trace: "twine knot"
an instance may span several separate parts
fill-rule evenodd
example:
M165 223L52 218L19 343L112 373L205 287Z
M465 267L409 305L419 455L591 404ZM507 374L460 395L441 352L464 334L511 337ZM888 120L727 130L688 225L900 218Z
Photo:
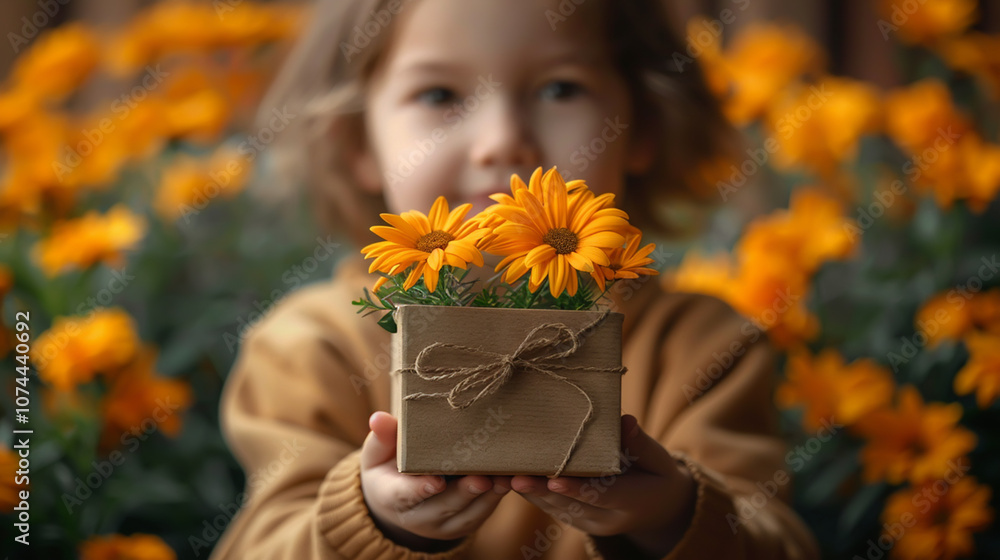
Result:
M542 374L572 386L587 400L587 411L568 450L553 476L558 476L562 473L583 433L584 428L593 415L593 401L581 387L563 375L556 374L553 370L568 370L625 374L626 368L572 367L557 362L575 353L581 346L582 338L604 321L611 312L607 310L596 319L577 332L561 323L547 323L537 326L528 333L515 351L509 354L503 354L466 346L440 342L436 342L422 349L416 358L414 367L400 369L395 373L413 373L422 379L432 381L458 380L448 392L427 393L419 392L405 396L403 400L414 400L430 398L446 398L451 409L464 409L481 399L496 392L511 379L515 371L532 372ZM451 349L477 358L493 360L475 366L461 367L429 367L426 362L434 353L444 349ZM553 332L550 337L543 334L548 331Z

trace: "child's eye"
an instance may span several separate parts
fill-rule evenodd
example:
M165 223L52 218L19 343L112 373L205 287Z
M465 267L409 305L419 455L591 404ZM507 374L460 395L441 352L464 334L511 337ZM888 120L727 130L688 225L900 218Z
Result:
M455 93L450 89L443 87L433 87L424 90L417 94L416 99L423 103L434 106L443 105L455 99L456 97Z
M555 80L546 84L541 90L540 94L543 99L558 100L563 100L570 99L579 95L585 91L583 87L579 84L574 82L562 80Z

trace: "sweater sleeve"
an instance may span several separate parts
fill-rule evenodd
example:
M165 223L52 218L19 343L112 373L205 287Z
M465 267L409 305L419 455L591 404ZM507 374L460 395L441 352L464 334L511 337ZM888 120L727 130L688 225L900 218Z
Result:
M340 560L447 560L464 557L471 538L447 552L433 554L414 551L396 544L379 532L366 506L360 484L360 447L367 433L367 417L386 399L379 393L389 386L380 376L389 374L385 354L365 354L374 345L363 330L345 324L349 319L329 312L345 296L324 288L307 288L286 298L246 336L224 391L221 404L222 428L227 441L247 475L246 492L239 498L243 506L230 524L212 555L213 560Z
M820 558L812 534L788 504L794 470L786 460L786 448L778 433L772 394L774 380L774 353L762 332L719 300L703 296L675 294L656 304L661 308L651 321L638 325L634 336L651 338L639 347L660 348L646 386L648 397L637 411L644 429L690 470L696 484L695 512L683 537L665 559L705 558L794 560ZM634 558L637 551L619 538L588 538L587 549L592 558Z

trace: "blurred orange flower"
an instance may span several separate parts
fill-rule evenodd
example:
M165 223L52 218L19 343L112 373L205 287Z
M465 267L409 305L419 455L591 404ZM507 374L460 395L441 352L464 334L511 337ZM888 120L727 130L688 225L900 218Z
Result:
M965 343L970 355L968 360L964 366L958 373L954 381L954 389L957 394L966 395L975 391L978 406L985 409L992 405L1000 394L1000 333L982 333L974 332L966 336Z
M934 147L935 140L942 146L942 139L946 141L959 138L972 128L968 119L959 113L953 103L951 94L947 86L940 80L929 78L904 88L892 91L887 95L885 105L887 132L894 142L913 155Z
M823 65L823 56L821 50L813 40L796 27L773 24L753 24L740 33L723 53L719 54L718 44L704 46L702 60L712 90L721 95L725 113L734 124L742 127L763 115L776 96L801 75L818 71ZM704 36L697 24L688 30L690 43L701 46L705 41L698 38Z
M26 489L26 486L19 485L15 484L16 474L18 468L19 457L17 453L5 446L0 446L0 481L0 512L7 513L13 511L13 509L19 502L19 491Z
M100 261L119 268L124 262L123 252L132 248L139 242L145 233L146 227L145 219L138 215L134 214L123 205L116 205L103 216L94 211L89 212L80 218L56 223L53 227L49 237L38 242L33 251L34 257L46 275L52 277L72 268L85 269Z
M155 3L134 18L128 27L117 36L110 51L112 68L119 73L127 73L153 62L170 52L202 53L224 48L248 47L290 37L298 31L301 9L297 7L248 2L221 3L214 5L185 1Z
M223 84L217 84L201 69L190 68L177 71L169 80L164 90L161 119L165 126L165 133L171 137L182 137L190 140L208 142L213 141L225 127L231 118L230 101L225 95Z
M953 559L972 555L975 551L972 534L988 528L994 519L994 511L988 506L993 492L989 486L981 485L971 476L959 477L965 473L957 473L940 480L920 486L901 489L887 499L881 518L886 527L902 525L905 529L902 534L886 534L895 540L892 550L894 558L935 560L940 559Z
M825 177L831 177L840 163L854 158L860 137L879 131L881 123L881 99L877 90L865 83L844 78L826 77L813 85L790 88L771 106L768 117L768 125L780 148L775 154L774 163L779 167L804 166Z
M988 143L980 139L978 135L968 134L959 142L959 150L962 157L963 178L968 182L964 185L966 189L962 194L971 210L978 213L983 212L997 197L1000 192L1000 145Z
M976 328L1000 333L1000 288L994 288L984 292L974 292L951 290L934 295L918 310L915 320L916 327L927 339L927 346L933 347L945 340L957 341Z
M845 259L852 254L857 243L850 231L851 220L844 216L844 205L817 187L800 187L793 191L788 209L779 209L750 223L735 249L740 258L750 258L759 263L781 258L788 259L802 274L811 275L826 261Z
M232 149L224 147L219 149L206 161L199 161L188 158L181 158L165 171L154 202L155 211L166 221L174 221L181 217L189 220L189 215L196 213L206 206L210 201L219 196L230 198L241 192L251 172L251 166L247 159Z
M25 87L12 87L0 92L0 134L7 134L25 119L42 110L41 102L36 95Z
M102 400L101 407L103 422L101 436L101 449L107 451L124 444L128 435L144 438L154 427L168 436L177 436L182 426L181 412L191 406L193 395L190 387L183 381L159 377L155 373L156 352L150 348L143 348L128 365L114 373L111 377L109 390Z
M984 292L978 293L973 296L970 314L974 325L983 330L1000 334L1000 288L994 288Z
M91 381L98 373L110 374L132 361L139 349L139 340L135 325L131 317L121 309L100 309L84 317L57 317L50 328L39 336L32 346L32 361L37 365L39 378L63 391L71 390L77 385Z
M772 341L779 347L787 348L802 340L809 340L817 333L818 325L815 317L809 313L804 304L808 281L802 271L780 255L758 263L755 255L737 256L738 264L734 265L729 255L718 255L706 258L695 252L689 252L677 269L663 279L669 290L681 292L700 293L716 297L726 302L751 321L754 326L767 331Z
M795 351L790 354L786 371L787 380L778 387L775 396L775 403L784 409L804 405L803 427L807 430L819 430L824 420L850 427L867 414L888 405L891 401L895 386L892 376L885 368L869 359L859 359L846 366L842 356L834 349L826 349L816 356L810 356L806 351Z
M915 387L907 385L900 389L896 407L872 411L857 424L858 431L869 441L860 454L864 470L863 476L866 481L873 482L884 479L891 484L899 484L907 480L916 484L941 478L953 467L953 462L963 457L977 445L977 435L957 424L963 415L963 407L958 403L930 403L926 404Z
M58 163L65 161L71 126L66 116L53 113L34 113L18 124L16 132L6 135L3 139L7 160L0 185L0 225L8 227L32 222L46 212L60 215L72 208L78 188L66 179Z
M880 8L882 19L878 23L884 37L888 37L891 32L898 32L900 39L907 43L931 44L941 38L960 33L974 23L978 17L976 0L922 0L918 1L890 0L882 0Z
M823 262L845 258L852 254L857 241L850 230L851 221L843 217L843 206L830 196L815 188L801 188L794 191L788 209L779 209L750 223L733 252L734 265L731 258L723 256L706 259L695 253L689 253L675 272L665 277L665 283L673 290L708 294L722 299L770 333L773 342L782 347L788 347L799 341L811 339L818 332L818 323L804 306L811 276Z
M4 358L9 351L14 347L14 342L13 333L8 330L3 320L3 314L4 302L6 295L10 292L13 287L13 276L9 268L0 264L0 359Z
M18 58L12 71L14 87L23 88L40 98L62 98L73 91L86 80L99 62L101 51L97 38L91 31L81 24L74 23L61 26L45 33L36 40L27 52Z
M939 50L949 65L956 69L977 77L985 86L995 100L1000 100L1000 36L983 34L978 32L973 32L953 39L942 45Z
M967 118L956 110L947 86L936 79L928 79L889 94L886 105L887 128L890 137L912 157L904 167L904 172L921 192L933 194L938 205L943 208L949 208L955 200L966 200L973 212L982 212L1000 193L1000 146L986 142L973 130Z
M80 545L80 560L176 560L176 553L161 539L155 535L134 534L130 536L117 535L95 536L90 538Z
M927 346L933 347L946 340L959 340L972 326L971 310L973 306L970 301L956 292L939 293L930 299L917 311L915 323L919 332L923 333L927 340Z

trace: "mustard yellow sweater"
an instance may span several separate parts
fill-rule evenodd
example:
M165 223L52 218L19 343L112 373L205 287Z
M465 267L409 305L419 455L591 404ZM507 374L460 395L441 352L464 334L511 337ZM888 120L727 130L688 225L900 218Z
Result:
M321 559L398 560L470 558L474 560L634 558L617 538L595 538L557 522L512 491L504 497L494 513L476 533L448 552L431 554L409 550L384 537L375 526L364 503L360 484L358 451L368 431L367 419L375 410L390 410L389 335L370 317L360 317L351 303L372 280L359 259L343 262L331 281L305 288L286 297L248 332L224 391L221 412L224 435L248 476L244 506L232 521L211 557L216 560L317 560ZM622 410L635 416L645 431L691 468L698 486L695 513L688 531L667 558L744 559L794 559L818 557L812 535L786 502L796 464L777 435L771 395L774 378L774 356L764 337L723 303L709 297L663 292L656 277L623 282L612 292L613 310L624 312Z

